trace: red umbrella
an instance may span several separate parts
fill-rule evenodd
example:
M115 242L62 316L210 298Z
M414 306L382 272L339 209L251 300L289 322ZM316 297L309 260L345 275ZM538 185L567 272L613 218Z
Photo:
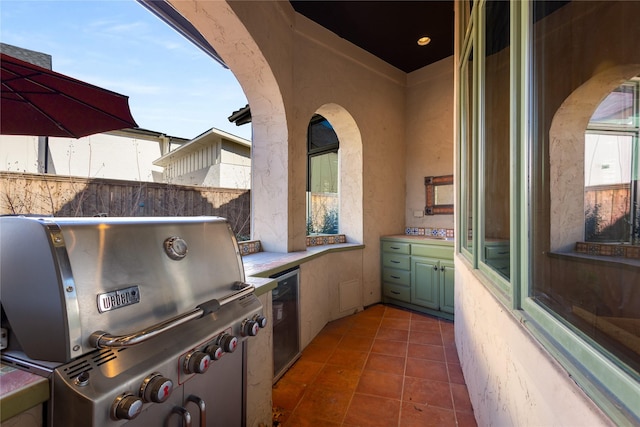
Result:
M107 131L133 127L137 127L129 109L127 97L15 58L0 52L1 83L0 126L0 134L69 137L76 138Z

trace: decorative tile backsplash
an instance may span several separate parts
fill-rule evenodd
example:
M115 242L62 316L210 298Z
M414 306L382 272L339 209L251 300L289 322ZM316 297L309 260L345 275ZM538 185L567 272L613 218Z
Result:
M244 241L238 242L239 251L242 256L251 254L256 253L261 251L261 244L259 240L253 240L249 241Z
M313 246L317 246L335 244L346 243L346 236L343 234L339 234L335 235L328 235L306 236L306 247Z
M577 252L591 255L602 256L620 257L636 259L640 259L640 246L634 245L613 244L586 242L577 242L575 250Z
M405 227L405 235L412 235L440 237L453 238L455 237L454 233L454 229L436 228L409 227Z

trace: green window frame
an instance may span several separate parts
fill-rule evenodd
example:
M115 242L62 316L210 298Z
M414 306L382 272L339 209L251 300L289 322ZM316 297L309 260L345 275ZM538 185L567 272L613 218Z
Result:
M640 423L640 374L627 366L579 330L540 304L534 297L533 286L535 262L530 236L536 232L532 205L536 196L531 184L544 161L540 152L536 150L534 128L537 94L532 93L535 82L533 67L533 10L536 2L515 0L510 1L510 24L509 95L509 132L509 207L510 229L509 278L502 276L482 259L485 192L483 188L484 163L482 154L484 121L480 111L485 100L484 73L484 50L486 0L474 0L468 17L460 18L459 37L458 73L457 174L458 209L456 223L458 231L457 252L475 272L477 277L568 372L593 401L618 425ZM469 228L473 233L472 238L466 239ZM558 3L552 7L563 7Z

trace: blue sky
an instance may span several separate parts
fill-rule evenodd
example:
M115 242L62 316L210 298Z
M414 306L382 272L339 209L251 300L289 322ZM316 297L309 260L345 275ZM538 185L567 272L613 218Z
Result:
M234 111L246 105L247 100L235 76L134 0L90 0L80 1L24 0L20 1L0 0L0 42L52 55L53 70L127 96L133 116L140 127L178 137L192 138L213 127L250 140L251 125L236 126L226 119Z

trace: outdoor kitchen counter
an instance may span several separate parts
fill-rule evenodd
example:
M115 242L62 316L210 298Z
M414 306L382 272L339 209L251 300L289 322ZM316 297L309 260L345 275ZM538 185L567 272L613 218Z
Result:
M0 422L4 422L10 418L19 414L48 400L49 396L49 383L46 378L24 371L0 363Z
M247 283L254 285L256 288L256 295L261 295L275 288L277 283L275 279L268 279L268 277L296 266L328 253L361 249L365 246L361 244L344 243L340 244L335 244L309 247L306 251L300 251L287 253L269 252L260 252L243 256L243 261L245 273Z

